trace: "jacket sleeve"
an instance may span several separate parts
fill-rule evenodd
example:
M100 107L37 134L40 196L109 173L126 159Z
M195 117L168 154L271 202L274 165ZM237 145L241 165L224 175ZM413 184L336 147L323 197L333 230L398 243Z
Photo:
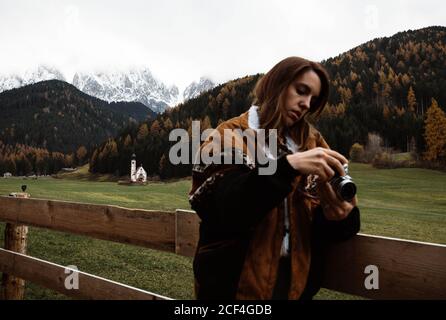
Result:
M328 242L333 242L344 241L349 239L358 233L360 229L360 212L358 207L354 207L346 218L338 221L326 219L322 209L319 205L315 211L313 217L313 238L315 241Z
M217 174L207 180L208 186L204 185L193 194L190 198L191 207L196 211L204 223L224 228L229 231L239 231L248 229L257 223L272 209L280 204L283 200L292 190L292 183L299 172L293 169L284 155L277 160L277 168L274 174L270 175L259 175L258 168L250 169L243 166L238 166L234 169L226 172L220 176ZM205 191L199 190L202 188L206 189Z

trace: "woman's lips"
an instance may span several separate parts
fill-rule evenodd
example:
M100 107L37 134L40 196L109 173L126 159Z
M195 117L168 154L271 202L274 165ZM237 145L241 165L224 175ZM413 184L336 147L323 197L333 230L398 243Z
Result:
M300 112L296 111L290 111L289 114L290 112L291 117L294 121L298 121L299 120L301 115Z

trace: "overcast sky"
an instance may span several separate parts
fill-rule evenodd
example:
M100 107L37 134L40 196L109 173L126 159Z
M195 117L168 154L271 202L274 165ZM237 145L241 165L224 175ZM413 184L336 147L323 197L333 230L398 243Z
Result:
M319 61L339 54L376 37L390 36L400 31L436 25L446 26L446 6L444 1L436 0L373 0L367 1L345 0L311 0L306 1L290 0L217 0L157 0L124 0L118 1L102 0L18 0L10 1L0 0L0 73L17 72L43 63L60 68L69 81L75 71L122 69L133 67L147 66L157 78L168 84L176 84L181 88L202 76L208 76L218 83L249 74L268 71L276 62L290 55L296 55Z

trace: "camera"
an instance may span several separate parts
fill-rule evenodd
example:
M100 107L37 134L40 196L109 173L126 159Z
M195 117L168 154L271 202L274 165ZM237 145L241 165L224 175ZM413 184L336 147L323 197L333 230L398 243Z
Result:
M351 177L348 174L348 164L344 164L343 165L346 176L341 176L337 171L333 178L329 181L336 193L339 198L345 201L352 201L356 194L357 188Z

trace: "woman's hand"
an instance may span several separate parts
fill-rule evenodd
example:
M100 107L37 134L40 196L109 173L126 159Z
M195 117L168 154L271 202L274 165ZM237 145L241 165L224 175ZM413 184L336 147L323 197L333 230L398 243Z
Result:
M324 182L329 181L335 174L335 169L340 175L345 176L343 165L349 162L343 155L333 150L318 147L307 151L295 153L287 156L288 161L292 167L301 173L307 175L311 174L319 176L319 181Z
M324 214L328 220L340 220L345 219L352 210L357 205L357 200L356 196L351 202L344 201L339 198L329 182L335 175L335 169L341 176L345 175L343 164L347 164L348 160L342 155L334 150L326 149L318 147L304 152L295 153L287 156L287 160L293 168L306 175L312 174L318 176L318 191L324 213Z
M339 198L329 182L323 182L318 184L318 191L321 203L325 217L329 220L341 220L345 219L352 210L357 204L357 197L355 196L351 202L344 201Z

